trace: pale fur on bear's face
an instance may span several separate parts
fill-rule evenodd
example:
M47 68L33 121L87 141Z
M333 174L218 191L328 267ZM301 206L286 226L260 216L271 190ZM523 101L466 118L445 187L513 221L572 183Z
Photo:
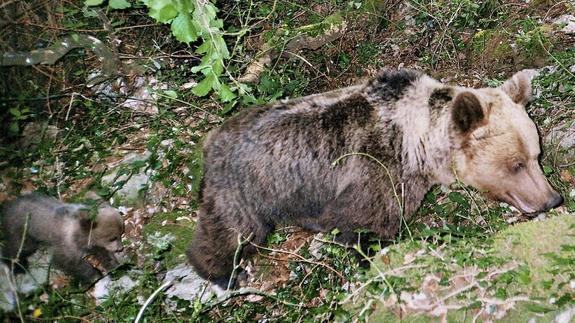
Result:
M123 222L120 215L116 209L110 207L106 208L99 208L96 220L96 225L91 228L90 237L88 243L90 245L101 247L113 253L122 251L123 247L121 242L121 238L124 228Z
M561 196L551 188L540 167L539 160L541 153L537 128L526 112L525 107L531 97L531 80L534 75L532 71L526 70L516 74L499 88L475 90L471 92L478 100L474 104L480 103L483 115L474 126L464 132L461 147L455 155L455 165L458 177L465 183L485 192L493 198L509 203L525 213L533 213L547 210L560 204L562 200ZM470 100L463 104L469 105ZM456 102L453 109L457 109Z

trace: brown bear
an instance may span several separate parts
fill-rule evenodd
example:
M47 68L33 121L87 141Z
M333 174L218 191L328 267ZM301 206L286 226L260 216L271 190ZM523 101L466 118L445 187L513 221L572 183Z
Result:
M187 254L190 262L201 276L225 287L232 271L239 235L251 238L253 243L262 244L277 224L294 224L313 231L329 231L337 227L343 240L353 241L356 229L367 229L386 239L393 238L398 232L402 215L408 219L417 209L428 190L435 184L450 185L458 180L488 194L493 198L507 202L525 213L534 213L550 209L562 203L562 198L548 183L538 162L540 152L538 131L524 109L531 97L531 82L534 72L530 70L520 71L498 88L474 89L443 84L420 72L408 70L382 72L372 79L351 87L291 100L286 100L242 111L208 134L203 147L205 163L200 195L201 203L196 232ZM255 248L249 245L243 250L243 257L253 253Z
M119 265L115 255L123 249L121 239L124 228L122 217L116 209L106 204L102 204L95 210L95 214L91 214L89 205L64 203L54 198L37 193L20 196L16 199L6 203L0 211L1 228L4 236L2 249L4 262L12 267L15 273L27 270L28 263L27 258L40 248L45 247L50 250L52 263L84 284L90 284L101 277L101 273L83 258L88 255L92 255L99 261L104 269L110 270Z

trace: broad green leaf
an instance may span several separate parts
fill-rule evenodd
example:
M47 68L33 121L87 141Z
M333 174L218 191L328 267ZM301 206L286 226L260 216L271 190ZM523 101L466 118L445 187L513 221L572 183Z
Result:
M246 94L241 97L241 101L243 105L250 105L257 104L258 102L258 101L253 94Z
M128 1L124 0L109 0L109 7L113 9L123 9L130 8L131 6L131 5Z
M525 303L525 306L529 311L539 313L545 313L549 312L553 310L553 308L545 305L544 304L530 303Z
M238 93L242 96L246 94L252 93L250 92L252 91L251 87L246 84L242 83L238 83Z
M131 163L132 170L137 171L139 171L141 168L146 166L147 162L146 160L138 160Z
M187 44L188 44L197 40L197 31L195 27L190 18L189 14L185 13L181 13L172 21L171 28L172 32L176 39Z
M203 54L209 52L209 51L211 47L211 43L209 42L205 42L197 48L195 52L199 54Z
M86 6L82 8L83 16L86 18L91 18L98 17L98 16L97 12L93 9ZM80 70L77 72L81 72L77 75L80 75L84 73L85 72Z
M517 278L519 282L523 285L527 285L531 283L531 276L529 268L526 266L522 268L517 272Z
M155 19L159 22L163 23L167 23L169 22L178 15L178 11L174 3L170 0L143 0L144 4L149 7L149 16Z
M206 95L215 87L217 80L214 75L213 73L208 75L193 88L192 91L194 94L201 97Z
M211 21L215 20L217 11L217 9L213 4L209 3L208 3L204 5L198 5L198 9L202 8L204 9L203 12L208 18Z
M211 26L219 29L223 28L223 20L221 19L217 19L212 22Z
M220 37L214 37L213 42L214 40L214 46L218 53L220 53L221 57L224 58L229 58L229 53L225 42L222 36L218 36Z
M465 198L461 193L457 192L452 192L448 194L448 198L453 202L457 203L461 205L466 206L468 205L468 203Z
M102 4L103 2L103 0L85 0L84 5L87 6L97 6Z
M17 108L13 108L9 109L10 114L15 117L17 118L21 116L21 111Z
M19 132L19 127L18 122L11 122L9 125L9 129L8 129L11 134L18 134Z
M222 102L229 102L236 98L236 95L230 90L229 86L225 84L221 84L220 88L218 93Z
M223 62L221 58L222 57L217 57L213 63L212 64L212 69L214 73L214 74L218 75L218 76L222 74L224 68L223 66Z
M235 106L237 105L238 101L232 101L225 104L223 109L219 112L219 115L223 116L227 114L233 110L234 110Z
M209 65L205 65L201 64L191 68L191 72L196 73L200 71L205 75L211 73L212 69L213 68Z
M260 91L266 94L272 94L277 91L281 90L279 82L266 73L261 77L259 85L257 86Z
M195 95L204 96L213 90L217 92L223 102L233 101L237 96L227 85L222 85L220 78L224 71L224 59L229 59L229 52L223 36L223 20L217 18L218 9L211 1L189 0L139 0L149 8L149 15L160 22L171 23L171 31L177 40L189 44L201 38L201 44L194 51L201 56L200 63L191 69L194 74L200 72L206 77L191 90ZM114 0L118 1L128 1L126 0ZM242 97L246 94L242 93Z
M551 174L555 171L552 170L554 169L546 165L544 165L543 168L544 173L547 175Z
M167 90L163 92L165 93L164 94L172 99L177 99L178 95L176 94L178 93L172 90Z

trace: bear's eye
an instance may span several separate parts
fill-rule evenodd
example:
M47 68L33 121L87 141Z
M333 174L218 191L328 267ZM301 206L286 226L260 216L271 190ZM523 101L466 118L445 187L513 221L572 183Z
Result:
M522 170L525 166L526 165L522 162L516 162L512 167L512 171L513 173L517 173Z

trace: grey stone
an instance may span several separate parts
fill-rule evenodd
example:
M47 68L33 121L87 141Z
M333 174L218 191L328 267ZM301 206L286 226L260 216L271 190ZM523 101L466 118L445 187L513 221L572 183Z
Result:
M147 161L151 155L150 151L145 151L142 153L128 153L120 162L116 164L112 171L101 178L102 184L114 187L114 184L122 181L126 181L121 188L117 190L114 197L120 199L125 204L135 204L139 201L141 196L140 191L147 188L150 182L151 171L146 171L142 168L140 173L132 174L132 176L124 175L117 176L119 169L123 166L128 166L137 161Z
M121 277L117 280L113 281L109 275L100 280L96 283L92 292L92 296L96 299L96 303L100 304L106 300L111 296L113 297L124 294L130 291L139 284L131 278L129 274Z
M1 261L0 264L0 309L6 311L14 310L16 305L16 294L28 294L38 289L47 282L49 265L49 255L45 252L40 252L28 258L30 260L29 269L24 273L13 276L9 267Z
M554 150L554 149L559 148L558 161L561 163L571 163L575 161L575 122L568 120L570 121L565 121L551 129L549 133L544 137L544 144Z
M561 30L561 32L565 33L566 34L571 34L571 35L575 34L575 16L567 14L561 16L553 22L554 24L561 25L563 26Z
M572 307L568 307L565 309L555 317L553 322L556 323L565 323L574 322L572 321L575 317L575 306L570 306Z
M136 89L131 96L131 97L121 104L122 107L127 108L133 111L153 115L159 113L158 107L154 104L158 98L157 91L167 89L167 85L159 82L153 77L146 78L144 77L138 77L134 82L133 88Z
M46 122L30 122L23 128L22 136L19 141L19 146L25 149L37 147L42 141L52 142L56 139L58 135L60 130L54 125L50 125Z
M220 288L199 277L192 267L186 264L181 264L167 272L163 282L164 283L171 281L174 283L166 291L165 293L168 299L172 299L176 298L193 302L199 297L201 302L205 303L215 296L223 295L225 292Z

